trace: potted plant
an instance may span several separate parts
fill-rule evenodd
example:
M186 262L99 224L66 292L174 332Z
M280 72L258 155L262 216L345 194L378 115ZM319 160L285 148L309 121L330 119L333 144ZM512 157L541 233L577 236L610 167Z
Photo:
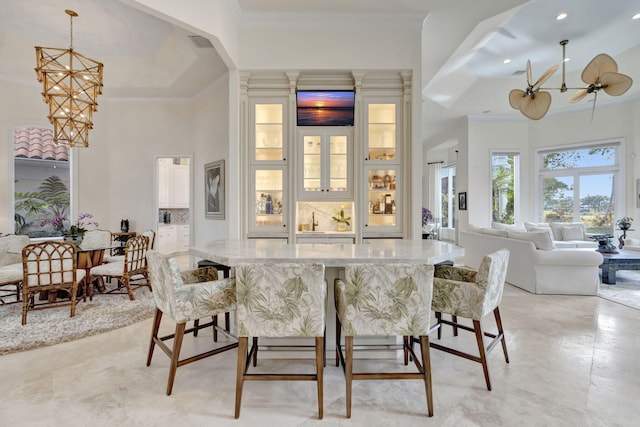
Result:
M89 213L78 214L77 220L66 229L65 224L68 218L65 216L60 216L50 221L44 221L41 225L51 224L55 230L60 231L65 241L71 241L77 245L81 244L85 234L88 229L87 227L97 227L98 223L92 220L93 215Z
M433 221L433 216L429 209L423 207L422 210L422 228L423 232L428 233L432 232L430 231L427 225L428 223Z
M338 212L336 216L332 216L332 220L336 222L336 230L339 231L346 231L346 227L351 225L350 224L351 217L345 217L345 213L343 208L341 208L339 212Z
M625 216L616 222L616 224L620 230L629 230L634 219L630 217Z

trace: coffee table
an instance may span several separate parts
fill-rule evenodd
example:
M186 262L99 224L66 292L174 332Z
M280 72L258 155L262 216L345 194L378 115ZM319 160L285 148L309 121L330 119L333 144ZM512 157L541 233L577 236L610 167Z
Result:
M616 270L640 270L640 252L620 250L619 253L602 253L604 259L601 265L602 273L602 282L606 284L616 284Z

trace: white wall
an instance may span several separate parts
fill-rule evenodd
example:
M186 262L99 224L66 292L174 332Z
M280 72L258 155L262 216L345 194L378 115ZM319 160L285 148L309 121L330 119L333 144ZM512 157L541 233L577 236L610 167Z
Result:
M469 121L466 136L464 126L460 123L449 131L429 140L424 145L429 148L425 157L425 164L439 156L438 144L448 144L452 140L458 140L457 191L467 191L468 212L459 214L459 225L464 229L468 223L478 226L488 226L491 220L490 201L490 155L492 150L512 150L521 152L521 181L520 185L521 203L521 221L538 221L535 200L536 195L535 170L535 150L539 148L578 144L588 142L623 138L625 142L624 153L624 200L619 201L624 207L624 215L640 219L640 209L636 207L636 180L640 178L640 100L616 105L598 105L592 122L590 109L585 111L550 115L539 121L522 119ZM634 237L640 237L640 230L629 233Z

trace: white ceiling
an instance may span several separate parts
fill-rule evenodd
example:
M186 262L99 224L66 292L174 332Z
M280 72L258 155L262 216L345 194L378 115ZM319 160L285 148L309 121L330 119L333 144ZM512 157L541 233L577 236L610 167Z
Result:
M568 39L567 86L582 86L580 71L598 53L607 52L617 60L620 72L627 74L636 82L627 94L615 99L605 94L599 94L598 104L636 99L640 93L640 19L632 20L632 16L640 12L640 0L357 0L237 0L240 12L255 21L262 15L311 13L352 15L361 22L366 16L394 13L420 14L427 17L423 27L423 87L424 137L431 136L448 126L458 117L469 115L511 115L518 118L520 113L508 107L508 92L514 88L525 89L526 76L522 75L527 59L531 59L534 80L553 64L560 64L563 55L559 40ZM226 67L212 48L196 48L190 41L188 32L115 0L4 0L0 17L0 78L34 82L35 53L32 46L63 47L69 46L69 16L64 13L65 8L75 10L80 15L73 20L74 49L105 64L105 96L150 97L192 97L227 71ZM551 90L553 99L550 115L573 108L591 108L587 98L575 107L566 102L570 95ZM559 70L544 87L559 87L561 74ZM561 10L570 14L565 21L556 21L555 17ZM507 58L513 60L509 65L502 62Z

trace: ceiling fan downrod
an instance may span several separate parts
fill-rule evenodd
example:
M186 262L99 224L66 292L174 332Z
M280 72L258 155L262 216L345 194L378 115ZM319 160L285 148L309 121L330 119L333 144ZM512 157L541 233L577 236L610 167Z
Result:
M566 55L565 57L566 49L566 45L567 45L569 41L565 39L565 40L560 41L560 45L562 46L562 53L563 57L562 58L562 82L560 90L562 94L563 93L567 91L567 87L565 81L565 71Z

